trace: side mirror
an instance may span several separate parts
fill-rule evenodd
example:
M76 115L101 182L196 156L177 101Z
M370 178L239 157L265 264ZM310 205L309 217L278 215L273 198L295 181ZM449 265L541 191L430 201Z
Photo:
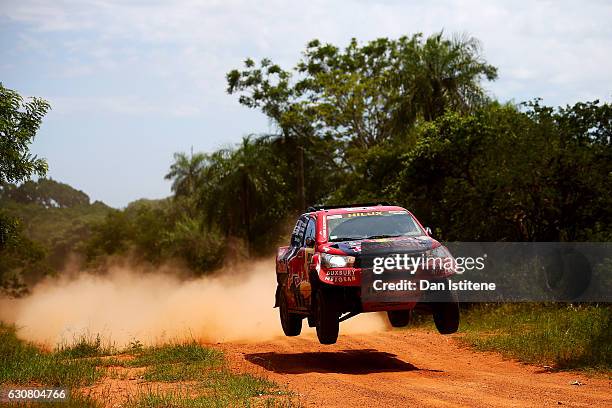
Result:
M432 231L430 227L425 227L425 231L429 237L430 235L431 237Z
M312 237L308 237L305 239L305 243L306 247L307 247L311 248L315 246L315 241Z

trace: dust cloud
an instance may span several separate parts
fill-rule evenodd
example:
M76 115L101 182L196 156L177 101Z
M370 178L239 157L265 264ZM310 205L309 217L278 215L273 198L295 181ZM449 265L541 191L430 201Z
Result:
M276 281L274 275L274 260L244 262L210 276L189 280L172 267L162 267L153 271L122 265L110 266L104 275L73 271L58 278L48 279L36 285L28 296L18 299L0 299L0 320L15 324L20 338L51 347L60 344L70 344L83 336L90 338L99 335L104 341L122 348L137 341L143 344L154 344L191 339L205 342L264 341L283 335L278 316L278 310L273 308ZM341 333L360 333L386 330L385 321L377 314L365 314L341 323ZM303 335L312 335L313 331L304 323Z

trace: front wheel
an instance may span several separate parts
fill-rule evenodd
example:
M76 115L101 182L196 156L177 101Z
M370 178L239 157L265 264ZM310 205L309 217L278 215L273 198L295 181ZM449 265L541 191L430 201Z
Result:
M319 288L316 293L315 306L315 319L317 336L321 344L333 344L337 341L339 330L339 314L336 301L333 297L333 292Z
M302 325L302 317L298 315L289 312L287 305L286 296L282 287L280 287L280 300L279 309L281 324L283 331L286 336L296 336L301 333Z
M451 334L457 332L459 325L459 306L457 302L441 302L432 304L433 316L434 322L440 334Z

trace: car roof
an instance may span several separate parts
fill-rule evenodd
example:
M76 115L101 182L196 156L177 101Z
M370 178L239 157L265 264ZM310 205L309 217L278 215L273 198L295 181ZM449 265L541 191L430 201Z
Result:
M386 205L375 205L371 206L358 206L338 208L324 209L310 213L313 214L318 213L322 213L328 215L345 214L359 212L382 211L407 211L406 209L398 206Z

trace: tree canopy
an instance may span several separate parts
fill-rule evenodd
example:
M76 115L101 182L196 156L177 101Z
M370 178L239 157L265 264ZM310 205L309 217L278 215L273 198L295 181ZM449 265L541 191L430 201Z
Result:
M479 41L471 37L446 38L439 32L425 39L419 34L394 40L382 38L361 44L354 38L344 49L315 40L309 42L301 59L293 69L287 71L265 57L258 65L251 59L246 59L243 71L233 69L227 76L229 93L237 93L241 104L251 108L258 108L277 124L282 133L303 137L328 135L361 148L367 148L384 141L401 137L419 120L433 120L450 110L466 113L486 103L488 98L481 85L482 79L493 80L498 76L496 68L486 63L481 56Z
M45 176L48 167L46 161L31 154L29 148L42 122L43 118L50 108L49 103L41 98L32 98L27 102L16 92L6 88L0 82L0 185L6 182L17 183L30 179L34 175Z

